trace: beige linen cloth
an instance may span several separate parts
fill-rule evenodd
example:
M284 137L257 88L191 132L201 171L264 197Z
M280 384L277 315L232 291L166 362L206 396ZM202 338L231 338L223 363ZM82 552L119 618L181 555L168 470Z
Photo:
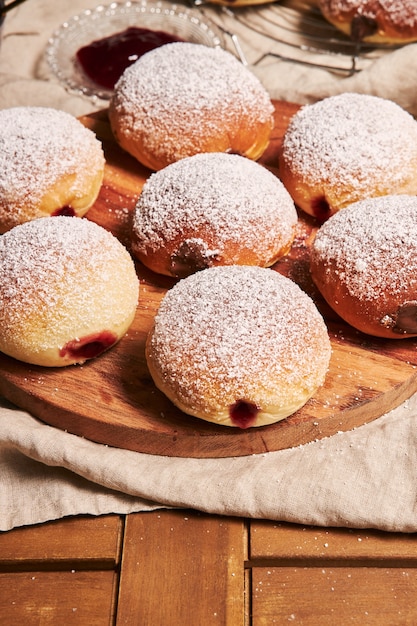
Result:
M417 532L417 394L401 406L373 422L349 432L288 450L245 457L220 459L184 459L147 455L99 445L49 426L4 401L0 404L0 531L77 514L127 513L165 507L193 508L205 512L328 526L378 529L403 532ZM51 76L43 61L42 56L48 37L66 18L99 4L93 0L28 0L7 15L0 53L0 108L19 105L51 106L81 115L102 107L102 103L69 94ZM274 98L304 103L344 91L359 91L391 98L417 116L417 45L409 45L373 62L359 74L349 77L267 56L254 69ZM272 48L281 55L280 46L246 28L225 12L207 6L204 11L226 30L237 34L247 60L252 64Z

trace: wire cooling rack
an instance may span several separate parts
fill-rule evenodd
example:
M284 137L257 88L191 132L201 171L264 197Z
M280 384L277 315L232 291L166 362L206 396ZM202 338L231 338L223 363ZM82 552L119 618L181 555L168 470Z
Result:
M218 10L228 15L230 28L224 32L234 40L236 50L242 61L245 61L233 28L233 20L263 38L271 44L263 54L252 64L257 65L266 57L272 56L284 61L322 68L337 73L350 75L363 70L371 63L399 46L376 44L356 43L338 30L324 19L314 0L280 0L280 2L242 7L223 7ZM204 0L194 0L194 5L203 10L210 5Z

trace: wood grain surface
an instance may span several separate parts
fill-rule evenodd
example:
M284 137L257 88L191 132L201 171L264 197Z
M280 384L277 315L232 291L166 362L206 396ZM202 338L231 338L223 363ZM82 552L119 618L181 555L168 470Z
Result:
M333 351L330 368L324 385L306 405L290 417L274 425L243 430L211 424L185 415L177 409L155 387L147 369L144 352L145 339L160 301L166 291L176 281L153 274L138 264L137 268L141 283L140 300L135 320L127 335L113 349L84 365L50 369L27 365L0 354L0 393L18 406L51 425L99 443L146 453L169 456L211 458L247 455L285 449L348 430L376 419L408 398L417 390L417 343L416 339L396 340L381 340L368 337L348 327L328 308L314 289L308 269L309 244L317 227L313 220L300 213L298 232L291 253L275 265L274 269L292 278L315 300L327 323ZM116 145L109 127L106 110L82 118L83 123L94 130L103 143L107 162L104 182L98 200L88 213L88 218L110 230L128 247L131 214L144 182L150 173ZM277 173L277 153L285 128L298 106L290 103L275 102L275 127L271 143L260 161Z

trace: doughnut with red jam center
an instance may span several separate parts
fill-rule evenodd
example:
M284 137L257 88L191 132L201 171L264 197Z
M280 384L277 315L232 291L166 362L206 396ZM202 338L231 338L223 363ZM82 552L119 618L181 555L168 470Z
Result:
M84 218L57 216L34 220L15 227L0 237L0 351L21 361L41 366L60 367L84 362L99 355L111 347L126 333L134 318L138 301L139 283L132 258L120 242L108 231Z
M417 336L417 196L395 195L363 200L353 204L330 218L319 230L313 242L311 253L311 275L319 290L327 302L348 324L369 335L391 339L404 339Z
M158 273L182 278L196 271L219 265L249 265L270 266L289 252L294 239L297 222L297 214L293 200L281 182L274 174L258 163L240 156L222 153L205 153L185 158L155 173L146 181L135 208L132 227L132 251L145 266Z
M41 217L47 217L54 215L84 216L96 199L102 184L104 173L104 157L101 144L91 130L83 126L79 120L65 112L46 107L27 107L23 106L0 110L0 234L20 224Z
M345 93L302 107L292 118L284 136L279 156L279 176L299 208L323 222L336 212L352 203L366 198L397 194L417 194L417 121L406 111L392 101L364 94Z
M146 356L149 369L156 386L179 408L187 414L216 424L238 428L258 427L274 423L291 415L307 402L323 383L328 369L331 349L326 326L311 298L292 281L272 269L236 265L215 267L203 270L181 280L168 291L161 303L147 340Z
M325 19L341 31L349 35L354 41L359 43L363 41L377 43L402 44L417 41L417 0L319 0L318 6Z

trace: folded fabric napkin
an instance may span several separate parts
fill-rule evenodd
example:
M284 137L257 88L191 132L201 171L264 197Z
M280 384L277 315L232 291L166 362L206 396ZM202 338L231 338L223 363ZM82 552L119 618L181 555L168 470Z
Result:
M161 507L186 507L214 513L311 524L408 532L417 532L417 394L395 410L369 424L348 432L292 449L244 457L220 459L183 459L148 455L103 446L48 426L28 414L4 402L0 409L0 530L7 530L17 526L37 523L73 514L146 511ZM357 91L391 98L413 114L417 114L417 45L409 45L377 59L359 73L349 76L298 62L294 63L267 54L286 55L279 45L266 35L259 35L228 12L206 5L203 10L226 31L237 35L245 56L274 99L306 103L343 91ZM29 0L7 15L0 52L0 108L19 105L53 106L79 116L100 108L104 105L67 92L52 76L45 64L43 54L48 38L59 25L74 14L98 4L95 0L73 0L70 4L38 0ZM277 6L262 8L262 21L273 25ZM228 46L233 49L231 37L226 35Z
M72 514L147 511L162 507L185 507L211 513L329 526L360 528L375 528L388 531L417 532L417 395L375 422L346 433L287 450L243 457L219 459L183 459L137 453L100 445L51 427L12 407L0 409L0 530L6 530L15 526L36 523Z

